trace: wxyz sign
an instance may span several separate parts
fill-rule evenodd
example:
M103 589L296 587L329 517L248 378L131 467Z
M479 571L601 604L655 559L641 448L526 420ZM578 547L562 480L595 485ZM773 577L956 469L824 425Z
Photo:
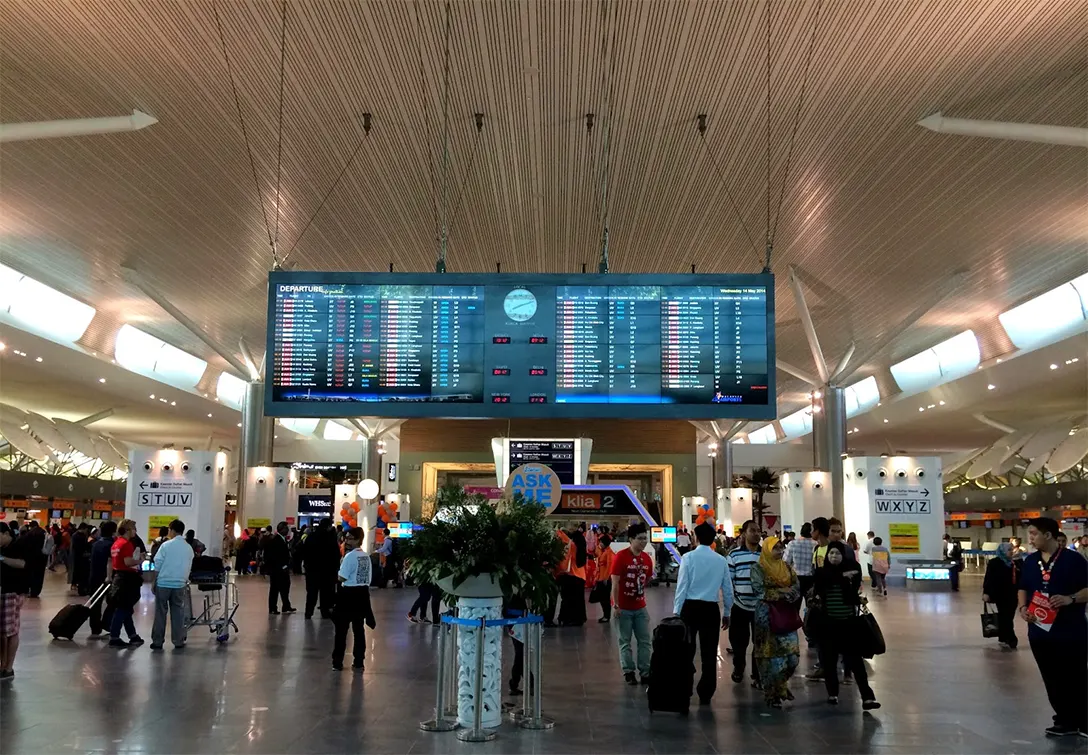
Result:
M875 501L875 513L882 514L928 514L932 513L932 505L931 501L925 500L878 500Z

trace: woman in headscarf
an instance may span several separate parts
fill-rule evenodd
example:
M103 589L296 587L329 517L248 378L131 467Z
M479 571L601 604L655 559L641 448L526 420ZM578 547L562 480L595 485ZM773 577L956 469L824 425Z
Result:
M588 558L588 554L584 535L578 527L573 527L567 535L567 557L564 561L567 570L559 576L559 581L561 600L558 619L559 626L583 626L587 620L585 594L586 565Z
M772 613L779 617L797 616L801 596L798 577L790 565L783 560L784 548L778 537L768 537L763 542L759 562L751 567L751 585L758 600L753 620L753 655L758 666L766 703L769 707L782 708L782 701L794 699L787 684L799 665L799 646L796 628L785 631L779 626L772 626Z
M861 694L863 710L873 710L881 707L868 683L864 661L856 650L856 624L861 602L861 571L857 561L848 557L845 544L840 541L830 541L823 565L815 570L814 591L820 614L820 620L818 625L819 649L829 704L837 705L839 692L838 659L841 654L846 672L852 675Z
M995 557L989 560L984 577L983 590L983 600L987 603L994 603L997 609L999 633L998 638L1001 648L1016 649L1018 642L1014 627L1014 618L1017 607L1017 592L1019 580L1019 563L1014 558L1014 547L1009 543L1001 543L998 547Z

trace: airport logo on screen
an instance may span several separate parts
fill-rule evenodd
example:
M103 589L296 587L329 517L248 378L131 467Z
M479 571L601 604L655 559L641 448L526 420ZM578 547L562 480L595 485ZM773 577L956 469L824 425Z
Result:
M769 275L539 275L310 273L277 271L270 274L268 349L272 356L270 390L266 392L266 413L275 416L338 416L362 412L374 416L541 417L775 418L773 277Z
M511 471L505 487L505 494L509 499L519 493L527 500L535 502L546 508L549 514L558 506L562 497L562 488L558 477L552 469L545 465L533 463L520 466Z

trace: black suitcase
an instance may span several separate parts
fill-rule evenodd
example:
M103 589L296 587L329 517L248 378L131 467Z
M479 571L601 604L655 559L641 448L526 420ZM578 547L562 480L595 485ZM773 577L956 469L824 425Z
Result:
M83 604L69 604L63 607L49 623L48 630L54 639L61 639L72 640L74 636L86 622L90 615L91 609L105 596L109 589L109 583L105 583Z
M678 615L663 619L654 629L651 661L650 680L647 691L647 700L650 711L688 713L694 686L695 667L688 627Z

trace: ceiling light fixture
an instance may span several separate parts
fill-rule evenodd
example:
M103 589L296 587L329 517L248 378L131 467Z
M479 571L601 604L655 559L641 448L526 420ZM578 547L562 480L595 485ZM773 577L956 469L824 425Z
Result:
M946 402L944 400L941 400L937 403L941 406L947 405L946 404Z
M242 423L237 423L237 427L242 427Z
M172 406L176 406L176 401L171 401L170 404Z
M39 363L43 362L43 358L39 356L40 357L36 357L35 361Z
M156 397L155 394L150 394L149 398L152 400L155 400Z
M884 418L882 422L886 424L890 422L889 421L887 418Z
M1049 365L1050 370L1056 370L1058 369L1058 365L1055 363L1053 363Z
M818 400L822 398L822 392L816 390L813 394L813 398Z
M207 416L208 418L212 418L213 416L210 412Z
M987 386L987 390L992 390L996 389L996 385L992 384L988 384Z
M4 342L0 342L0 352L6 350L6 345Z
M918 411L920 412L924 412L925 411L925 407L919 407Z
M98 381L99 383L103 383L103 384L107 382L106 378L102 377L104 378L99 378Z
M936 405L935 404L931 404L927 406L927 409L932 409L936 407Z

